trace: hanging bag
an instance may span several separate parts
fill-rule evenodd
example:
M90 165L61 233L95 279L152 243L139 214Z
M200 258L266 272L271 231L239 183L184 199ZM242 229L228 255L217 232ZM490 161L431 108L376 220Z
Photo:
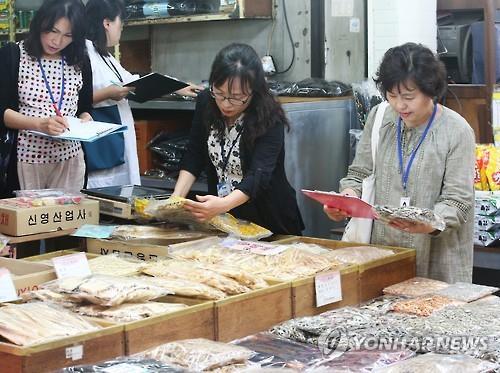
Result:
M378 105L371 136L372 160L372 174L362 180L362 192L361 199L369 204L373 205L375 200L375 172L376 156L379 139L379 134L385 111L388 105L388 103L384 101ZM362 243L370 243L372 230L373 220L371 219L359 218L351 218L345 229L342 239L344 241Z
M86 164L88 172L112 168L125 163L125 150L124 133L122 132L103 137L93 142L81 142L85 153ZM95 122L97 121L109 123L122 124L121 119L117 105L103 107L93 108L90 114Z

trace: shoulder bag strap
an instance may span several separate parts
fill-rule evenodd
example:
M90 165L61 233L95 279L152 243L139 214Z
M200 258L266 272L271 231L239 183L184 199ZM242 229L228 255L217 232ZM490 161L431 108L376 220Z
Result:
M372 168L372 172L375 172L375 167L376 155L378 147L379 139L379 134L384 115L386 109L389 105L387 101L383 101L378 106L371 135L372 160L373 167Z

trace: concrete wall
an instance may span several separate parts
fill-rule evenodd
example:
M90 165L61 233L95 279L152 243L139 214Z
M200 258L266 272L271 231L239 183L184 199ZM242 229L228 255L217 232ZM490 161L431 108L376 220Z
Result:
M175 76L182 79L198 82L208 79L211 64L218 50L232 42L243 42L252 45L260 56L271 53L279 70L284 70L289 64L292 56L291 47L284 20L283 7L283 0L276 0L275 20L238 20L160 25L152 27L151 35L152 65L153 70ZM291 31L295 46L296 56L292 69L287 73L279 76L279 80L300 80L310 76L310 0L287 0L286 7ZM125 36L134 37L134 33L142 32L127 29ZM275 25L270 48L268 46L271 33L273 29L273 21Z

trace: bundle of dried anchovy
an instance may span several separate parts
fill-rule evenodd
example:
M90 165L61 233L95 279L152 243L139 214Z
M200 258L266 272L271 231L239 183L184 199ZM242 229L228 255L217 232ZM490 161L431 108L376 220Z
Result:
M381 221L385 222L389 222L396 219L407 220L412 222L429 224L435 229L442 231L445 229L446 225L444 219L440 216L436 214L431 210L426 208L421 208L414 206L399 207L381 206L375 206L375 209Z

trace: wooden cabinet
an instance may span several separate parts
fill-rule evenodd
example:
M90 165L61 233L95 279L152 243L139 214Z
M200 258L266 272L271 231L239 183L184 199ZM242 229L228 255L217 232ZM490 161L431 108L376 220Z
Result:
M448 96L445 104L465 117L474 129L476 136L476 142L485 143L489 143L493 141L493 137L491 123L491 101L493 89L496 82L495 39L495 11L500 8L500 0L437 0L437 11L444 11L473 10L482 10L484 15L485 29L484 33L485 69L485 84L480 85L464 84L450 84L449 89L452 94Z

